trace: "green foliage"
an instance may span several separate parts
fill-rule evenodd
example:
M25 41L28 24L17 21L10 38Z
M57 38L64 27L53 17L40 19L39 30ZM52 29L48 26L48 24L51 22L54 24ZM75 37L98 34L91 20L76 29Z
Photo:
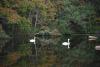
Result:
M31 55L31 44L20 44L17 48L17 50L21 56L24 56Z
M6 45L4 44L7 43L10 39L10 37L6 34L4 32L0 32L0 49L4 48L2 47Z
M32 23L27 19L23 17L23 18L18 21L18 25L19 29L23 32L20 33L24 32L22 33L28 33L32 32Z
M71 32L67 25L65 21L62 20L62 22L60 19L58 27L60 31L61 34L70 34Z
M19 1L19 3L17 7L17 9L18 13L22 16L28 17L30 11L33 10L34 6L34 3L31 1L25 0L21 0L23 1Z
M0 32L0 38L6 38L4 39L10 38L8 35L3 32Z
M68 21L72 21L76 23L77 23L82 26L85 31L87 32L87 29L85 28L89 27L85 25L90 24L91 21L94 21L92 19L90 22L89 18L90 20L91 16L94 16L95 12L93 7L90 3L86 3L82 5L80 4L79 0L64 0L63 2L64 4L63 9L64 10L60 12L59 16L59 20L63 19L61 20L65 21L65 23L69 24L70 22ZM86 20L85 21L85 19L86 19ZM95 22L93 22L93 23L94 23ZM69 28L70 28L70 27L69 26ZM84 31L84 33L85 33L85 32Z

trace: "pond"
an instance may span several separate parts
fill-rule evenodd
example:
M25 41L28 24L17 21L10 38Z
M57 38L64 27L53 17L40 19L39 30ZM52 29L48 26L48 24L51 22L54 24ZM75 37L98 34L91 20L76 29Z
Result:
M94 41L90 42L88 39L88 35L84 35L74 34L72 35L56 36L40 36L36 37L36 44L32 43L29 42L30 39L32 39L32 37L20 37L22 36L12 38L6 42L1 41L2 39L1 40L0 38L0 42L3 42L4 46L3 47L1 43L0 43L1 45L0 46L2 46L0 51L0 64L5 66L6 65L12 67L30 67L28 66L33 67L93 67L91 66L96 67L95 65L98 65L95 63L97 60L96 58L98 57L98 59L99 59L98 55L96 51L95 50L95 46L96 42ZM68 39L71 39L69 40L70 44L69 46L71 48L68 48L68 46L62 44L62 43L67 42L68 42ZM96 64L93 64L94 63Z

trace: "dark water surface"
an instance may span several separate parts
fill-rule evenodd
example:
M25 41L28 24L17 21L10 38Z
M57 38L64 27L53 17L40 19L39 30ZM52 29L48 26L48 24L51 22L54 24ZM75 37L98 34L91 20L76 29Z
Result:
M32 43L31 43L28 41L33 38L28 37L30 38L25 37L21 38L23 37L16 37L9 39L6 43L6 39L0 39L0 64L5 66L16 67L100 67L99 62L100 64L99 56L100 56L98 51L95 51L95 49L96 41L92 41L92 42L88 40L88 35L67 35L63 36L44 36L36 37L36 44ZM70 48L69 50L67 46L62 45L63 42L67 42L69 37L70 40Z

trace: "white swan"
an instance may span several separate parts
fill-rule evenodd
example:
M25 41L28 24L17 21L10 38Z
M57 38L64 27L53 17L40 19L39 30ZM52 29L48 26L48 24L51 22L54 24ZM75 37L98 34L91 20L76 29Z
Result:
M62 45L67 46L68 46L68 50L70 47L70 39L68 39L68 42L63 42Z
M32 43L36 44L36 37L33 38L35 39L30 39L30 42L34 42Z

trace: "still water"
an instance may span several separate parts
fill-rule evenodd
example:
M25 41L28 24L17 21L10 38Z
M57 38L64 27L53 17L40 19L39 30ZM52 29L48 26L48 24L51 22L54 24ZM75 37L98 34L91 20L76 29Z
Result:
M99 57L99 56L95 50L95 47L96 43L97 42L93 41L92 42L88 40L88 36L86 35L67 35L63 36L40 36L36 37L36 44L32 43L29 42L30 39L32 39L32 37L20 37L22 36L11 38L7 41L7 39L2 39L1 37L0 42L0 65L5 67L5 66L12 67L98 67L99 62L98 64L100 58ZM68 42L68 39L70 39L70 47L68 50L68 46L62 45L63 42Z

